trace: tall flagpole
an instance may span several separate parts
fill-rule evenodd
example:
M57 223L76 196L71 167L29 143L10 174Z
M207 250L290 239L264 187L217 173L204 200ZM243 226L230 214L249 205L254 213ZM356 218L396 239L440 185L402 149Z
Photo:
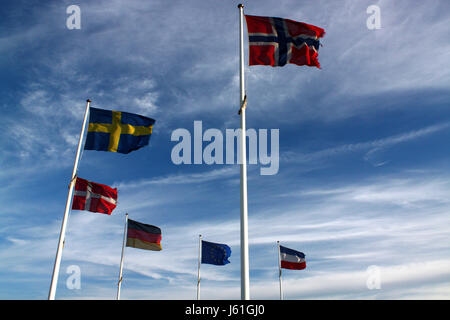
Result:
M277 241L278 253L278 259L279 275L280 293L280 300L283 300L282 283L282 277L281 260L280 245L279 241Z
M241 262L241 300L250 300L249 289L249 267L248 244L248 218L247 195L247 174L246 151L246 133L245 108L246 102L244 78L244 39L243 22L244 16L243 9L244 5L240 4L238 6L239 10L240 20L239 28L240 26L240 97L241 133L241 162L240 175L241 179L240 198L240 209L241 215L240 220Z
M123 267L124 251L126 243L127 235L127 229L128 217L128 213L126 213L125 218L125 222L124 233L122 251L121 256L120 267L118 285L117 295L116 299L119 300L120 300L120 296L122 279Z
M52 278L49 293L48 300L54 300L55 296L61 261L62 253L64 246L66 229L70 207L72 201L73 193L76 181L79 159L80 159L82 143L88 115L91 100L88 99L87 102L84 117L83 123L79 139L77 151L75 160L67 198L66 205L61 227L58 246L55 260Z
M199 246L198 263L198 271L197 288L197 300L200 300L200 272L201 260L201 256L202 250L201 252L202 244L202 237L203 236L199 235Z

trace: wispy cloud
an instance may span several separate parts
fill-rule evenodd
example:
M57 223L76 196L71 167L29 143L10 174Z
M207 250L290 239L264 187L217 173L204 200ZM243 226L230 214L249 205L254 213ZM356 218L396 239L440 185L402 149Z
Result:
M143 180L135 182L115 183L116 187L125 189L128 188L139 188L150 185L166 185L189 184L194 184L203 183L219 179L227 179L231 178L239 173L239 168L236 166L227 166L221 169L216 169L206 170L200 173L182 174L177 174Z
M345 184L335 189L318 192L314 189L284 195L284 197L300 197L297 201L281 202L272 208L261 208L252 211L249 222L250 230L249 236L252 261L254 268L270 275L267 281L254 279L252 283L253 298L276 299L276 263L275 241L280 240L283 244L306 251L309 266L306 273L287 275L286 294L287 298L372 298L375 293L379 299L395 296L396 290L421 285L432 289L435 280L447 276L448 261L439 257L441 252L446 251L446 238L449 232L447 196L450 186L445 178L437 179L424 174L421 178L381 177L377 180L350 185ZM222 269L205 267L203 274L204 281L215 288L216 294L206 285L204 289L212 299L233 299L239 295L239 219L237 215L225 218L191 221L181 224L169 223L163 224L163 251L154 253L133 249L126 250L125 271L128 277L136 273L151 281L163 281L159 286L169 299L179 290L185 293L175 296L191 298L195 284L198 234L203 234L205 239L229 244L233 248L232 264ZM100 269L113 284L117 271L123 234L123 216L116 214L110 217L86 212L73 212L70 219L64 256L65 264L76 264L82 266L83 279L100 277ZM9 235L10 242L0 252L3 261L9 261L24 272L37 263L49 265L53 258L60 222L56 221L50 226L30 226ZM382 280L382 291L375 292L367 289L366 284L367 277L366 268L374 263L381 268ZM128 298L134 297L141 289L130 284ZM42 267L34 270L40 276L47 274ZM410 203L415 204L415 214L410 214ZM308 206L298 206L308 198ZM302 291L294 284L303 282ZM436 296L429 292L421 297ZM149 293L141 297L151 298L153 294ZM138 218L143 218L142 213L136 213ZM182 288L175 286L175 282L180 283ZM409 199L406 205L402 199ZM97 265L93 269L88 264ZM142 193L141 200L147 197Z
M303 163L323 160L344 154L355 152L365 152L363 158L367 161L372 162L372 156L376 153L394 146L428 136L441 131L447 130L450 126L450 122L444 122L419 129L380 139L364 142L346 144L309 153L300 153L289 151L281 154L281 160L290 163ZM380 163L372 163L374 165L380 165Z
M235 4L217 0L197 6L183 1L110 1L80 1L83 29L68 31L64 23L66 2L13 7L5 17L5 31L0 42L7 92L2 96L0 180L5 181L0 188L0 266L3 297L11 297L10 288L19 288L13 297L46 298L54 260L70 170L62 171L72 165L86 99L92 99L94 107L139 113L157 119L152 152L137 152L127 156L84 153L79 174L119 188L119 203L112 216L76 211L70 214L57 298L115 298L125 211L136 220L161 226L163 233L163 252L151 252L126 248L124 299L194 299L199 233L207 240L226 243L232 247L232 263L222 268L202 265L202 296L212 299L239 299L240 267L239 166L175 166L168 160L171 129L191 126L195 118L217 128L238 127L238 12ZM249 232L252 298L278 299L276 239L307 254L308 269L300 273L285 271L285 297L292 299L321 298L375 299L404 298L446 298L450 296L448 249L450 188L446 165L436 166L436 161L446 162L445 147L439 160L423 151L427 161L419 166L400 166L399 171L387 173L396 160L404 161L409 154L390 159L388 152L422 142L437 149L443 134L448 134L447 107L449 78L447 37L449 17L448 3L436 0L412 6L409 0L375 2L381 8L382 30L368 30L366 8L374 1L322 1L298 4L295 0L282 0L275 9L270 0L246 4L246 13L305 21L325 28L327 32L319 56L323 69L290 67L245 67L248 101L248 128L280 127L280 174L271 177L251 174L255 166L249 166ZM66 266L79 265L82 272L82 290L71 292L64 287ZM381 268L381 290L368 290L366 268L375 264ZM350 128L358 120L370 126L363 138ZM379 168L347 162L341 167L339 162L356 156ZM315 136L312 143L295 147L306 130ZM394 129L398 123L409 125L408 129Z
M412 263L385 265L378 265L380 278L380 289L371 289L366 286L370 275L367 271L369 265L365 264L361 265L354 270L338 271L328 274L308 274L308 271L301 273L284 271L283 291L285 299L316 299L320 298L331 299L398 299L402 297L409 299L447 299L450 287L449 281L439 284L442 279L448 279L449 275L450 260L440 259ZM259 282L252 287L252 291L254 299L277 299L278 283L274 280ZM411 293L411 288L421 287L415 293ZM301 286L302 290L298 290Z

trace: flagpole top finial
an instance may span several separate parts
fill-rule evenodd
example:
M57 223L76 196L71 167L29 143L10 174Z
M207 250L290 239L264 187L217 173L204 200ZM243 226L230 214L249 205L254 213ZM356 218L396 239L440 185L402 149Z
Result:
M243 8L245 6L243 4L239 4L238 7L239 8Z

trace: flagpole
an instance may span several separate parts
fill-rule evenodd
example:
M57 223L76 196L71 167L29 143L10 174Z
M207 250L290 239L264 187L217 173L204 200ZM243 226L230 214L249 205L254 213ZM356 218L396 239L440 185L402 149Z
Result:
M240 196L241 200L240 207L241 214L240 223L241 232L240 236L241 244L241 300L250 300L249 289L249 268L248 245L248 218L247 195L247 174L246 151L246 139L245 102L246 102L244 78L244 38L243 23L244 15L243 10L244 6L240 3L238 6L239 10L240 20L239 28L240 26L240 97L241 133L241 167L240 173L241 181Z
M202 236L203 235L199 235L199 246L198 263L198 272L197 289L197 300L200 300L200 274L201 258Z
M68 196L67 197L64 215L62 222L56 256L54 264L53 273L49 293L48 300L54 300L55 298L56 290L60 267L62 253L64 246L65 239L65 235L70 208L70 206L73 196L74 186L75 186L78 167L81 151L82 143L88 115L91 100L88 99L87 102L84 117L83 123L81 131L79 138L77 151L74 164L71 180L69 186Z
M283 300L282 283L282 277L281 260L280 245L279 241L277 241L278 253L278 259L279 275L280 293L280 300Z
M120 300L121 285L123 278L122 279L123 267L124 251L126 243L127 235L127 229L128 217L128 213L126 213L125 218L124 235L123 239L123 243L121 257L120 266L119 277L117 295L116 300Z

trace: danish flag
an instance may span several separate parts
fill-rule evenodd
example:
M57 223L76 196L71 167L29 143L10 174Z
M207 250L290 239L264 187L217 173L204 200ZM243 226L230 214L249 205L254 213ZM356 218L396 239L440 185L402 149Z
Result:
M74 194L72 208L74 210L83 210L102 213L110 215L116 206L117 200L117 188L112 189L111 187L102 184L94 183L84 179L77 177Z
M300 65L314 66L320 68L318 57L318 52L320 44L319 38L323 37L325 33L324 29L308 24L287 19L272 17L265 17L245 15L247 26L249 41L249 65L260 65L283 66L288 63Z

